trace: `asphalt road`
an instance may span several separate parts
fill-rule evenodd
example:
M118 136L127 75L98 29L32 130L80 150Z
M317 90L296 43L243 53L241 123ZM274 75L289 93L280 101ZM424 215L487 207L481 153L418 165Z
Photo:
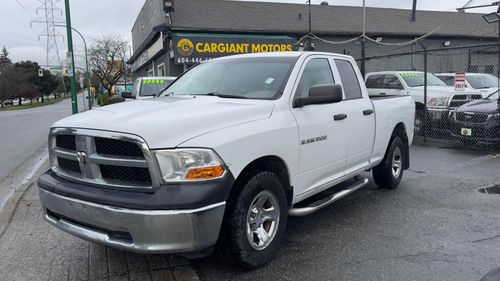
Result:
M415 144L411 149L411 170L405 172L403 181L397 190L380 190L372 184L335 204L307 217L290 219L282 249L274 261L259 270L243 271L220 257L211 257L195 261L194 266L202 280L437 280L469 281L478 280L490 270L500 265L500 232L499 207L500 195L478 193L479 188L500 182L500 155L446 148L427 147Z
M54 122L67 116L71 115L71 99L66 99L58 103L51 105L38 107L30 109L7 111L0 112L0 183L4 179L25 161L43 145L46 145L48 129ZM83 105L83 95L79 95L79 108L81 109Z

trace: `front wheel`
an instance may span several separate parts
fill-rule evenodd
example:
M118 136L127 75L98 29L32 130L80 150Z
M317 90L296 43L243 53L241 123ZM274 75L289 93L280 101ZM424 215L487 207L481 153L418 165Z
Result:
M373 177L377 186L382 187L380 188L394 189L398 186L401 180L403 175L403 171L405 155L405 150L404 145L400 137L395 137L389 145L389 148L382 162L377 166L373 170Z
M228 214L226 222L228 224L227 235L228 241L226 241L228 253L242 266L251 269L260 267L273 259L280 247L286 228L288 213L288 205L281 180L274 174L270 172L259 172L250 178L243 187L240 193L232 198L234 201L229 205Z

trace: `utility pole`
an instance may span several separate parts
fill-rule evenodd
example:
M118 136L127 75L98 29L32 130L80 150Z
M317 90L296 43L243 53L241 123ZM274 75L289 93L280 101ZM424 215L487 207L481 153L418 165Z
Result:
M92 104L93 102L90 90L90 71L88 59L88 49L86 40L82 34L75 28L71 27L72 31L76 32L80 37L82 40L84 44L85 54L86 72L87 76L86 78L87 82L87 96L89 104L89 110L93 109L92 108ZM61 27L68 27L65 25L60 25L58 24L54 26Z
M365 76L366 72L366 26L366 0L363 0L363 26L361 42L361 73L363 77Z
M412 15L411 13L410 21L415 22L416 20L416 14L417 0L413 0Z
M308 32L311 33L312 31L312 25L311 10L311 1L313 0L308 0L308 10L309 16L308 14L309 25Z
M67 56L70 61L69 65L70 69L70 73L69 74L71 90L72 108L72 114L78 114L77 93L77 86L75 74L75 67L73 50L72 31L71 24L70 5L69 0L65 0L66 25L68 45L68 56Z

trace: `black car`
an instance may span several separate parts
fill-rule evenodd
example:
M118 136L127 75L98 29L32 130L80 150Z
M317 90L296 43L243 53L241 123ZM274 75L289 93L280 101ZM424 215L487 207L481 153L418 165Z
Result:
M500 143L500 115L499 110L500 104L498 100L498 91L481 100L472 101L456 108L453 114L452 129L451 134L466 144L475 144L479 142Z

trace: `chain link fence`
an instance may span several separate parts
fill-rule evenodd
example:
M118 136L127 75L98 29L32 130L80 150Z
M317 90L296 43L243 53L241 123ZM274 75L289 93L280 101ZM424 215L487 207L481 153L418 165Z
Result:
M463 147L478 150L488 150L500 151L500 141L499 90L500 86L499 73L499 44L450 48L426 49L423 45L416 51L386 54L378 56L367 57L365 61L366 69L366 82L369 93L374 96L387 95L410 95L414 98L416 106L415 127L417 138L427 141L433 141L443 142L449 145Z

